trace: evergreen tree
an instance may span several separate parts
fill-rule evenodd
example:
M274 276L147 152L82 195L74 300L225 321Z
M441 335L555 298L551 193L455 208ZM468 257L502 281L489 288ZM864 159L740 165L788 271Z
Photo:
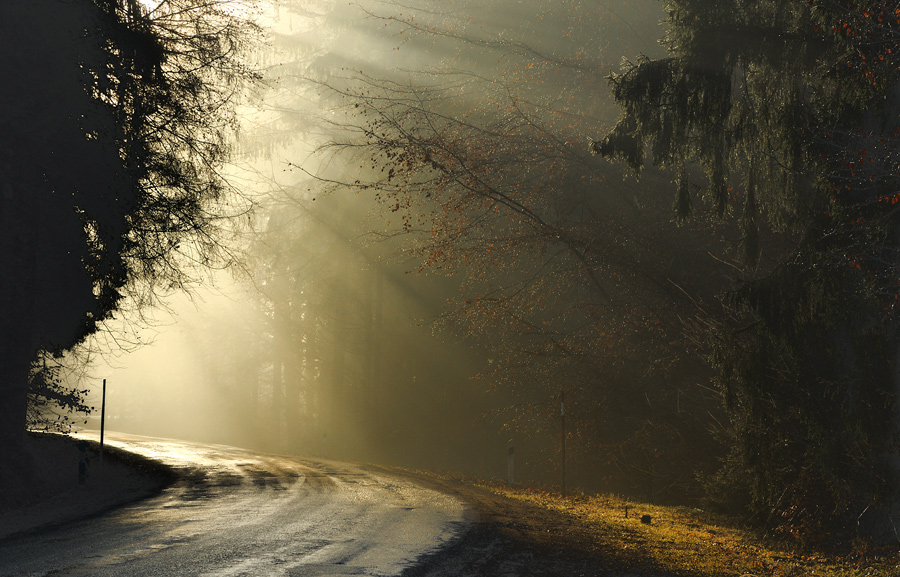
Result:
M197 3L190 0L162 0L151 14L138 0L11 0L0 7L0 40L6 55L0 67L3 140L0 144L0 267L4 273L0 286L0 413L0 441L16 450L24 436L29 380L35 385L31 399L54 400L61 392L50 374L43 378L35 360L63 353L100 328L112 316L126 294L143 303L157 290L183 286L190 274L182 265L188 260L208 264L216 247L225 185L217 170L226 153L240 81L250 75L237 58L243 41L254 27L216 2ZM77 396L61 399L63 405L83 406Z
M632 61L610 81L623 113L614 130L591 146L594 153L624 159L636 173L642 169L648 148L652 164L670 168L675 173L677 219L695 216L740 222L745 266L725 299L729 314L717 321L709 336L719 389L730 415L731 456L711 484L714 495L747 506L760 519L805 541L853 528L876 533L888 527L885 506L892 502L897 432L895 359L899 341L893 309L896 300L897 214L893 211L897 122L888 113L897 109L890 89L896 82L895 34L900 20L881 3L676 0L668 4L667 59Z

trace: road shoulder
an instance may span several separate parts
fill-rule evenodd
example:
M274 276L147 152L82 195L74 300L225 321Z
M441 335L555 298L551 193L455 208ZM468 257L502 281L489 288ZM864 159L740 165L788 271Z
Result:
M383 469L399 472L421 484L459 498L471 506L476 518L467 531L461 534L456 541L404 571L401 577L493 577L506 575L603 577L616 576L661 576L666 574L649 565L635 565L624 567L605 552L584 528L563 515L493 493L474 484L470 481L453 475L440 475L414 471Z
M31 454L34 460L34 474L19 479L17 485L8 492L0 506L0 540L13 536L95 516L134 501L156 495L179 477L174 470L161 463L106 445L101 462L98 442L58 435L42 433L33 435L29 439Z

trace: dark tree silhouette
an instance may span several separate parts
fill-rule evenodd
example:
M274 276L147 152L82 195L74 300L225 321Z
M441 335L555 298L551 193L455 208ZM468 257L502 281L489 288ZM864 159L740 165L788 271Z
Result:
M60 354L103 327L127 294L141 304L152 300L155 290L183 287L189 279L189 263L209 264L216 255L226 184L216 171L225 157L241 80L253 76L239 61L240 51L255 27L217 1L163 0L150 15L137 0L58 1L11 0L0 7L0 39L6 56L0 64L0 101L2 105L0 153L0 270L4 271L0 288L0 412L0 443L15 445L25 432L28 377L38 356Z
M719 386L731 418L731 453L714 486L733 503L747 504L757 517L807 543L838 531L894 535L891 519L896 516L897 356L899 341L894 310L897 294L896 134L897 34L900 13L882 2L718 2L683 0L669 3L668 58L631 61L611 82L624 114L615 128L591 146L595 153L622 158L638 172L647 153L653 163L676 169L676 213L684 220L698 207L742 228L746 260L728 300L730 314L711 330ZM774 245L760 241L760 231L778 231L791 242Z

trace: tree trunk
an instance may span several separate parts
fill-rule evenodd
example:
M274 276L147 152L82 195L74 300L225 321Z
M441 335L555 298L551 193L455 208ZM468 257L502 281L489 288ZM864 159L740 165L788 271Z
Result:
M0 493L14 484L15 478L30 476L31 460L25 449L27 418L27 385L30 368L37 349L36 334L33 324L37 290L36 281L38 264L32 249L36 242L37 231L16 211L20 210L35 210L34 201L17 181L11 178L0 181L0 267L4 275L0 283L0 444L4 452L4 464L0 465Z
M28 347L16 342L16 334L5 332L0 342L3 351L0 362L0 441L3 457L0 467L0 507L6 499L15 500L20 493L34 486L34 467L33 458L27 449L26 440L27 381L30 364L25 360L29 358Z

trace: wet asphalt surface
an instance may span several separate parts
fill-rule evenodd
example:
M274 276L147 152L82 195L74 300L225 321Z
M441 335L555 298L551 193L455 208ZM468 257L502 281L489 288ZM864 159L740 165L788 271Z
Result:
M51 576L178 576L329 576L417 574L422 563L433 567L443 549L457 549L472 527L474 514L460 499L376 468L281 455L261 455L231 447L117 435L110 444L164 462L176 469L179 478L159 494L89 518L0 539L0 577Z

